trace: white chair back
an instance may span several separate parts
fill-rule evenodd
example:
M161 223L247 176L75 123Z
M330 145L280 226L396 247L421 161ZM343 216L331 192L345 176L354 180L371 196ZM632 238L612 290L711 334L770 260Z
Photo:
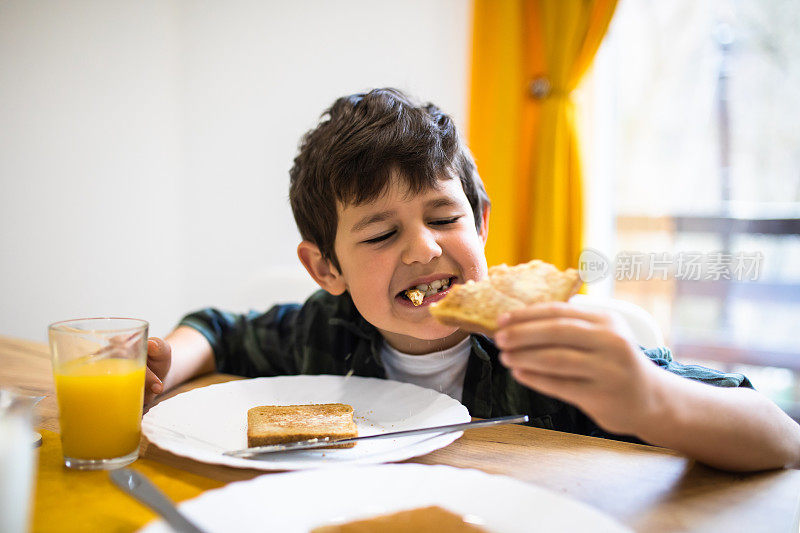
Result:
M633 303L617 299L596 297L582 294L577 294L569 301L579 306L594 310L610 312L616 314L622 318L629 328L634 341L646 348L650 348L664 345L664 337L654 317L641 307Z

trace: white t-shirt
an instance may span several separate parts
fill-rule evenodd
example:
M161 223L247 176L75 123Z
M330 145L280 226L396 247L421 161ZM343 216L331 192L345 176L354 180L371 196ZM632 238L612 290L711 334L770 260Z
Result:
M419 355L412 355L400 352L390 346L384 341L381 351L381 356L388 379L405 382L432 389L448 395L461 402L464 380L471 347L471 339L469 336L454 347L442 351Z

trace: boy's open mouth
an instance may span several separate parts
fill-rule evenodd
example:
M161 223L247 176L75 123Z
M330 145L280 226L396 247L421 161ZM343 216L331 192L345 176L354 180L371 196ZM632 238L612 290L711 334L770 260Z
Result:
M417 306L422 306L432 302L441 299L456 280L456 277L447 277L424 284L411 286L398 293L396 297L408 305ZM417 298L421 297L423 300L415 305L412 298Z

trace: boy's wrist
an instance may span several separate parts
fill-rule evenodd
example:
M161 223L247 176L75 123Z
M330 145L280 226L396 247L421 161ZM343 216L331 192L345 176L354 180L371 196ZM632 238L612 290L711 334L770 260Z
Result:
M633 433L638 437L647 442L658 441L663 436L659 435L667 428L675 427L678 420L675 397L669 392L674 384L671 378L676 377L647 361L648 367L645 373L644 384L644 398L640 403L639 415L635 420L635 427Z

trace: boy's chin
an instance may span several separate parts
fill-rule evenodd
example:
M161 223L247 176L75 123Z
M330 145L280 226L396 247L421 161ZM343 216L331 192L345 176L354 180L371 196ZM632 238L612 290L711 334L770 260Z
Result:
M462 330L456 327L444 325L431 318L423 323L415 324L411 327L389 328L386 329L378 328L383 334L396 335L424 341L438 341L447 339L462 334Z
M442 325L437 322L435 326L426 328L421 326L400 331L391 331L379 329L389 345L404 353L411 354L425 354L444 350L453 347L467 337L468 333L456 328Z
M442 340L461 334L461 330L457 327L444 325L434 321L433 324L427 324L416 327L413 332L410 332L410 335L418 339L431 341Z

